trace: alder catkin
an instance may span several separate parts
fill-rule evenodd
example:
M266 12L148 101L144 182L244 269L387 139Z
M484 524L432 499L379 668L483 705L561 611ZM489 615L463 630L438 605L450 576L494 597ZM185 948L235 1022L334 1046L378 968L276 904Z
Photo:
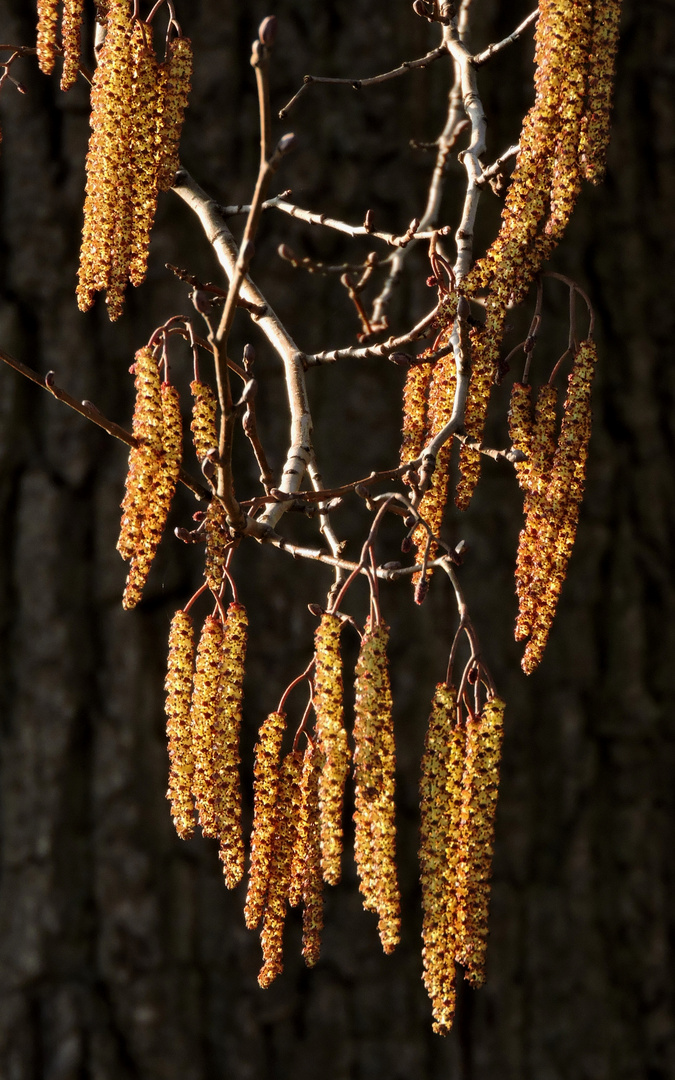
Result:
M488 915L494 839L494 825L499 783L499 770L503 729L504 701L494 696L485 704L480 717L470 717L467 723L465 768L463 776L457 859L456 960L465 967L465 977L476 986L483 982L488 929Z
M531 386L518 382L514 382L511 393L508 417L509 434L513 448L524 454L525 460L520 462L516 462L514 467L521 489L528 491L531 448L533 429L533 421L531 391Z
M193 397L193 411L191 427L195 451L200 465L209 451L218 448L218 437L216 427L217 402L214 393L208 385L196 380L190 384Z
M176 172L179 166L178 152L185 111L189 98L193 59L191 42L188 38L178 37L169 42L167 59L163 65L162 92L159 111L158 136L161 147L161 152L157 177L157 183L160 190L169 190L173 184Z
M171 812L177 833L181 838L186 839L192 835L194 827L194 804L192 794L194 763L190 717L190 708L194 663L194 634L192 617L180 609L174 616L170 627L167 673L165 684L168 750L170 763L167 797L171 802Z
M62 24L62 41L64 53L63 67L60 84L61 91L68 91L76 82L80 64L81 38L81 29L84 12L84 0L64 0Z
M342 831L342 812L344 788L349 766L349 748L343 721L343 690L340 645L341 620L335 615L326 613L322 616L315 634L314 706L316 717L316 733L319 749L326 759L319 781L319 797L321 821L321 844L323 877L327 884L338 884L341 875Z
M470 332L471 350L471 373L464 419L464 429L468 437L477 442L482 443L488 407L495 375L504 328L506 309L501 304L488 300L485 326L480 329L472 328ZM481 462L481 451L461 445L459 457L460 476L455 495L455 503L459 510L467 510L480 476Z
M422 890L424 983L431 1000L434 1020L433 1029L436 1033L446 1035L451 1028L455 1011L456 883L458 849L457 838L462 800L462 784L465 750L465 731L457 722L457 698L455 689L442 683L437 685L432 704L421 767L420 794L420 877Z
M41 71L46 74L50 74L53 70L57 51L57 44L58 0L38 0L37 5L38 22L37 27L37 50L38 64Z
M259 985L266 989L283 968L283 933L296 831L293 809L298 800L295 791L299 783L302 766L302 755L295 750L285 756L281 765L278 792L275 806L268 892L261 934L263 965L258 976Z
M395 751L390 684L387 655L388 629L384 623L373 625L369 618L362 641L356 668L354 742L355 813L355 856L364 906L379 915L378 929L384 953L391 953L400 940L400 901L396 865L395 786Z
M286 725L285 713L273 712L265 720L261 726L255 750L254 767L254 802L249 881L244 911L245 923L249 929L254 929L258 924L264 909L269 881L274 819L279 779L279 762L281 745Z
M321 829L319 805L319 779L324 763L323 756L315 744L308 744L303 757L302 770L298 795L297 829L292 861L289 888L289 901L292 907L303 902L303 935L302 954L308 968L314 966L319 959L323 921L323 881L321 865Z
M213 747L214 733L218 728L217 712L219 705L219 693L221 676L223 628L220 618L209 614L205 620L197 648L190 717L194 762L193 791L200 824L204 836L216 838L218 834L219 777L215 775Z
M207 583L212 590L217 592L221 587L224 577L224 571L229 545L229 532L227 528L225 507L217 496L213 494L207 510L204 526L206 538L205 575Z
M239 744L242 715L243 683L244 677L248 622L245 608L237 601L229 605L223 634L221 668L214 736L214 770L216 777L216 809L220 842L220 854L226 886L233 889L243 878L245 858L241 818L240 750Z
M134 150L131 178L133 194L133 211L128 270L129 281L135 286L141 285L146 275L150 235L156 212L158 188L157 181L158 164L156 138L158 104L158 65L152 42L152 29L138 19L134 22L131 38L131 61L133 68Z
M619 25L621 10L621 0L593 0L593 23L590 50L586 111L582 120L579 149L585 178L597 185L604 177L606 153L609 141L612 98L614 83L616 58L619 36Z

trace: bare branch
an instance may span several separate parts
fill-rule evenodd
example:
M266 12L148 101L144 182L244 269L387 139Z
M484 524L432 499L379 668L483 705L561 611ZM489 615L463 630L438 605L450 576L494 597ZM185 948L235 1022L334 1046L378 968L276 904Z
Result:
M472 57L472 62L475 67L478 67L485 63L495 55L514 42L537 20L539 13L538 7L507 37L500 42L492 44L480 53L476 54Z
M396 68L378 75L361 79L323 77L308 75L304 77L303 85L283 108L279 112L279 118L283 119L298 100L312 84L322 84L345 85L357 90L382 83L405 74L410 71L428 66L446 53L446 46L442 45L427 53L423 57L410 61L405 61Z

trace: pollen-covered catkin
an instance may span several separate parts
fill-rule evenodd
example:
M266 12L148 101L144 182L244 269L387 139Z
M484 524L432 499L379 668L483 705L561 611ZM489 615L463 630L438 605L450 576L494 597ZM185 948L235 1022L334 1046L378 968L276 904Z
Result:
M531 386L518 382L514 382L511 393L508 418L509 434L513 448L524 454L526 460L515 463L515 471L521 489L528 491L530 461L533 427L533 421L531 391Z
M38 0L37 7L38 22L37 27L37 55L40 69L44 74L49 74L53 71L57 49L58 0Z
M606 153L609 140L612 98L621 9L621 0L593 0L593 24L590 51L586 110L582 123L580 145L579 149L585 177L596 185L604 177Z
M525 522L520 534L515 575L519 607L515 633L516 640L523 640L529 636L538 606L542 583L541 569L546 549L549 517L546 496L546 492L556 446L556 424L557 389L553 385L546 384L540 388L536 404L527 477L527 490L524 504Z
M157 182L157 157L156 134L158 106L158 65L152 41L152 29L138 19L133 26L131 37L131 60L133 69L134 151L131 179L133 194L133 211L128 272L129 279L135 287L145 280L151 231L156 211L158 189Z
M233 601L229 606L223 635L221 669L213 744L214 748L214 770L216 777L216 806L220 852L226 886L233 889L243 878L245 857L241 822L240 739L244 674L248 623L246 611L242 604Z
M454 688L442 683L437 685L432 704L421 767L420 796L420 877L422 890L424 983L432 1003L434 1021L433 1030L439 1034L447 1034L452 1025L455 1007L455 963L457 838L462 800L462 784L465 750L465 731L457 722L457 696Z
M316 717L316 734L319 748L325 759L325 765L319 780L319 794L321 825L322 868L324 880L329 884L338 884L341 874L341 857L343 840L342 815L344 788L349 766L349 748L343 720L343 689L340 644L341 621L336 615L327 613L322 616L315 634L314 706Z
M323 921L323 881L321 865L321 830L319 804L319 780L324 764L324 759L316 744L309 743L304 753L298 798L297 829L292 861L289 889L289 903L294 907L303 902L303 931L302 954L308 968L314 966L319 959Z
M457 860L457 947L455 959L465 967L465 977L477 986L483 982L488 929L488 915L494 839L494 828L499 782L499 771L503 730L504 701L494 696L485 704L480 717L470 717L467 723L467 736Z
M209 451L218 448L218 437L216 427L217 402L214 393L208 385L196 380L190 384L193 397L193 412L191 426L195 451L200 464Z
M185 840L191 836L194 828L194 804L192 794L194 764L190 718L190 708L194 663L194 637L192 616L180 609L173 617L169 637L169 653L165 685L168 749L170 764L167 798L171 801L171 812L177 834Z
M278 791L275 809L268 892L261 935L263 965L258 976L259 985L265 989L283 969L283 933L287 900L290 882L292 860L297 828L293 813L297 800L295 790L299 784L302 767L302 755L297 751L292 751L282 760Z
M471 347L471 373L464 420L464 428L467 436L478 443L482 441L490 398L504 329L505 309L502 305L489 301L485 326L479 330L473 327L470 333ZM461 510L467 509L480 476L481 462L481 451L462 445L459 456L460 479L457 485L454 504Z
M227 527L225 509L219 498L214 494L209 504L204 525L206 538L205 577L210 588L217 592L222 584L229 543L229 535Z
M396 865L395 786L395 751L391 695L387 654L388 630L384 622L373 625L369 618L362 641L356 668L354 742L355 813L355 857L365 909L378 913L380 938L385 953L391 953L400 940L400 901Z
M164 65L165 72L162 82L162 95L159 112L158 134L161 150L157 181L160 190L169 190L173 184L176 172L179 167L178 152L185 111L189 98L193 59L190 39L179 37L169 42L167 59Z
M423 447L426 429L427 399L432 367L432 363L416 363L409 368L406 377L403 394L403 415L400 460L401 465L418 457Z
M84 12L84 0L64 0L62 24L62 41L64 53L64 61L60 85L61 91L67 91L75 84L79 70L81 45L81 29Z
M456 383L455 360L451 353L438 359L432 368L428 390L427 425L425 435L417 453L423 449L425 443L445 427L452 415ZM452 440L448 440L438 450L429 488L422 497L419 507L419 513L434 534L438 536L440 532L447 499ZM417 561L422 562L426 552L427 562L435 557L438 546L433 539L429 542L428 531L419 524L413 533L413 541L417 548ZM413 579L416 584L419 575L415 575Z
M523 670L529 675L538 665L546 645L574 542L584 488L586 466L591 429L591 389L597 355L594 341L588 340L582 342L575 357L573 369L569 378L560 435L542 500L543 508L541 516L537 597L536 608L530 629L531 636L522 661Z
M279 761L281 745L286 725L285 713L273 712L265 720L261 726L255 751L254 770L254 804L251 846L250 874L244 913L246 926L251 930L257 926L264 910L269 880L274 818L279 778Z
M194 760L193 791L200 824L204 836L217 838L219 825L218 810L219 778L215 775L213 748L214 734L218 727L217 712L219 705L219 692L221 679L223 627L219 617L209 615L205 620L197 648L190 717Z

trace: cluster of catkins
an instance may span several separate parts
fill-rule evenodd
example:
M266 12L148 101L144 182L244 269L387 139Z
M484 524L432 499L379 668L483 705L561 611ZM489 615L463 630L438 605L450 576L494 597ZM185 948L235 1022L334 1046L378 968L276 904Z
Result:
M145 346L136 353L134 365L136 396L132 430L137 445L131 449L123 502L120 534L116 548L130 566L123 597L123 607L134 608L139 601L164 529L180 472L183 452L180 400L178 391L172 384L160 381L158 361L152 346ZM220 591L225 575L224 568L230 542L223 505L214 493L206 511L196 515L201 523L192 538L205 540L205 581L214 592ZM191 384L193 403L191 428L194 447L200 463L218 447L216 397L208 385L196 379Z
M37 5L38 22L37 27L37 53L40 70L46 74L52 74L57 53L61 52L63 56L63 65L60 86L63 91L70 89L75 83L80 65L81 37L81 27L84 11L84 0L63 0L61 31L61 43L59 48L58 24L60 0L38 0Z
M126 283L141 284L146 274L149 242L159 191L170 189L178 166L178 149L192 71L192 51L189 39L179 36L168 41L165 60L160 64L155 54L151 26L132 15L129 0L97 0L97 17L106 30L92 84L91 134L86 164L87 178L77 297L81 311L91 308L97 291L105 291L109 314L112 321L121 314ZM61 88L66 91L74 84L80 65L81 27L84 9L83 0L64 0L60 42L58 32L59 0L38 0L37 52L40 70L51 74L57 53L63 53Z
M377 913L380 941L388 954L400 941L400 898L396 862L395 791L395 750L387 653L388 629L382 621L367 619L355 671L355 696L352 756L345 726L340 638L343 621L336 613L324 613L316 630L312 703L316 721L311 735L303 724L286 751L283 745L289 734L284 711L270 713L259 729L254 762L254 803L248 886L244 910L246 927L260 930L262 965L257 981L266 988L283 969L283 929L288 905L303 907L302 953L308 967L319 959L323 918L323 885L339 883L341 872L344 791L352 760L354 785L355 860L365 909ZM440 683L434 697L422 763L420 864L422 889L424 981L432 1002L435 1030L444 1035L451 1027L454 1009L455 962L463 964L468 980L479 985L484 975L490 883L504 703L490 696L480 714L462 718L454 688ZM246 621L242 606L232 603L224 620L221 611L206 618L195 657L192 617L184 611L177 612L171 624L166 707L170 762L169 797L177 832L183 839L192 835L196 814L205 836L219 837L227 887L238 885L244 871L238 750Z
M529 675L538 664L544 651L574 542L583 493L591 425L591 388L596 359L595 343L586 339L578 347L569 379L560 432L557 441L557 389L548 383L540 388L533 417L530 385L515 383L512 389L509 422L512 444L525 455L525 460L516 466L519 482L524 494L525 524L520 536L516 567L516 581L519 609L516 625L516 640L529 640L522 661L523 670Z
M178 166L178 145L190 86L192 55L189 39L180 36L169 40L165 62L159 64L154 51L151 27L130 15L127 0L110 0L106 16L106 35L92 84L91 134L87 159L87 179L77 298L81 311L92 307L96 291L105 290L109 314L114 321L121 313L127 280L137 286L145 279L150 234L156 210L158 191L170 189Z
M467 980L478 986L484 980L491 870L503 724L504 702L493 695L485 704L480 715L462 719L457 707L457 692L443 682L437 686L430 715L422 763L420 864L422 889L424 982L432 1002L435 1032L445 1035L452 1025L455 1006L455 963L463 965Z
M263 961L259 984L266 988L283 968L283 933L287 903L303 908L303 958L312 967L319 958L323 916L323 885L339 883L341 873L344 792L352 757L344 723L343 684L340 638L343 621L337 614L323 613L315 635L313 695L314 732L298 735L286 753L282 749L288 721L283 711L272 712L260 726L254 764L254 808L250 850L250 872L244 912L247 928L260 928ZM231 604L224 625L220 614L206 618L195 657L192 618L184 611L177 612L172 623L166 688L170 773L168 794L177 831L183 839L193 834L195 811L205 835L219 837L227 887L235 887L244 872L240 814L238 739L244 654L243 607ZM390 953L400 941L400 902L395 855L395 815L394 792L395 752L387 655L388 630L385 623L367 620L357 663L353 761L355 788L355 857L365 909L376 913L383 951ZM301 737L306 743L303 753L296 746Z
M465 432L472 440L482 440L490 394L498 362L508 305L521 302L539 270L563 236L584 178L596 183L603 177L609 133L611 99L621 0L541 0L536 31L535 102L524 119L516 164L506 196L500 231L489 249L457 287L469 297L487 289L484 324L470 329L471 375L464 425ZM400 462L412 460L447 421L452 413L455 379L451 358L443 357L433 364L411 366L404 393L404 435ZM446 501L450 449L440 451L432 484L419 509L435 533L439 529ZM467 508L480 474L480 451L462 446L459 457L460 478L454 498L459 509ZM439 345L447 344L452 332L457 304L445 303L440 316ZM427 541L421 531L417 538L418 548Z

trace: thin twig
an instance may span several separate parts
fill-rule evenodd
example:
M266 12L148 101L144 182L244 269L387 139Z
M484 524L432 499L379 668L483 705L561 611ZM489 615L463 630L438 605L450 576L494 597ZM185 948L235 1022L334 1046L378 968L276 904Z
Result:
M472 57L472 62L475 67L478 67L485 63L495 55L514 42L537 20L539 13L538 8L532 12L526 18L510 35L499 42L491 44L486 49Z
M446 53L446 48L442 45L429 52L424 56L411 61L405 61L396 68L384 73L374 76L360 79L324 77L308 75L304 76L303 84L291 99L279 112L279 118L283 119L298 100L312 84L328 84L349 86L356 91L370 86L377 85L403 75L410 71L428 66Z

